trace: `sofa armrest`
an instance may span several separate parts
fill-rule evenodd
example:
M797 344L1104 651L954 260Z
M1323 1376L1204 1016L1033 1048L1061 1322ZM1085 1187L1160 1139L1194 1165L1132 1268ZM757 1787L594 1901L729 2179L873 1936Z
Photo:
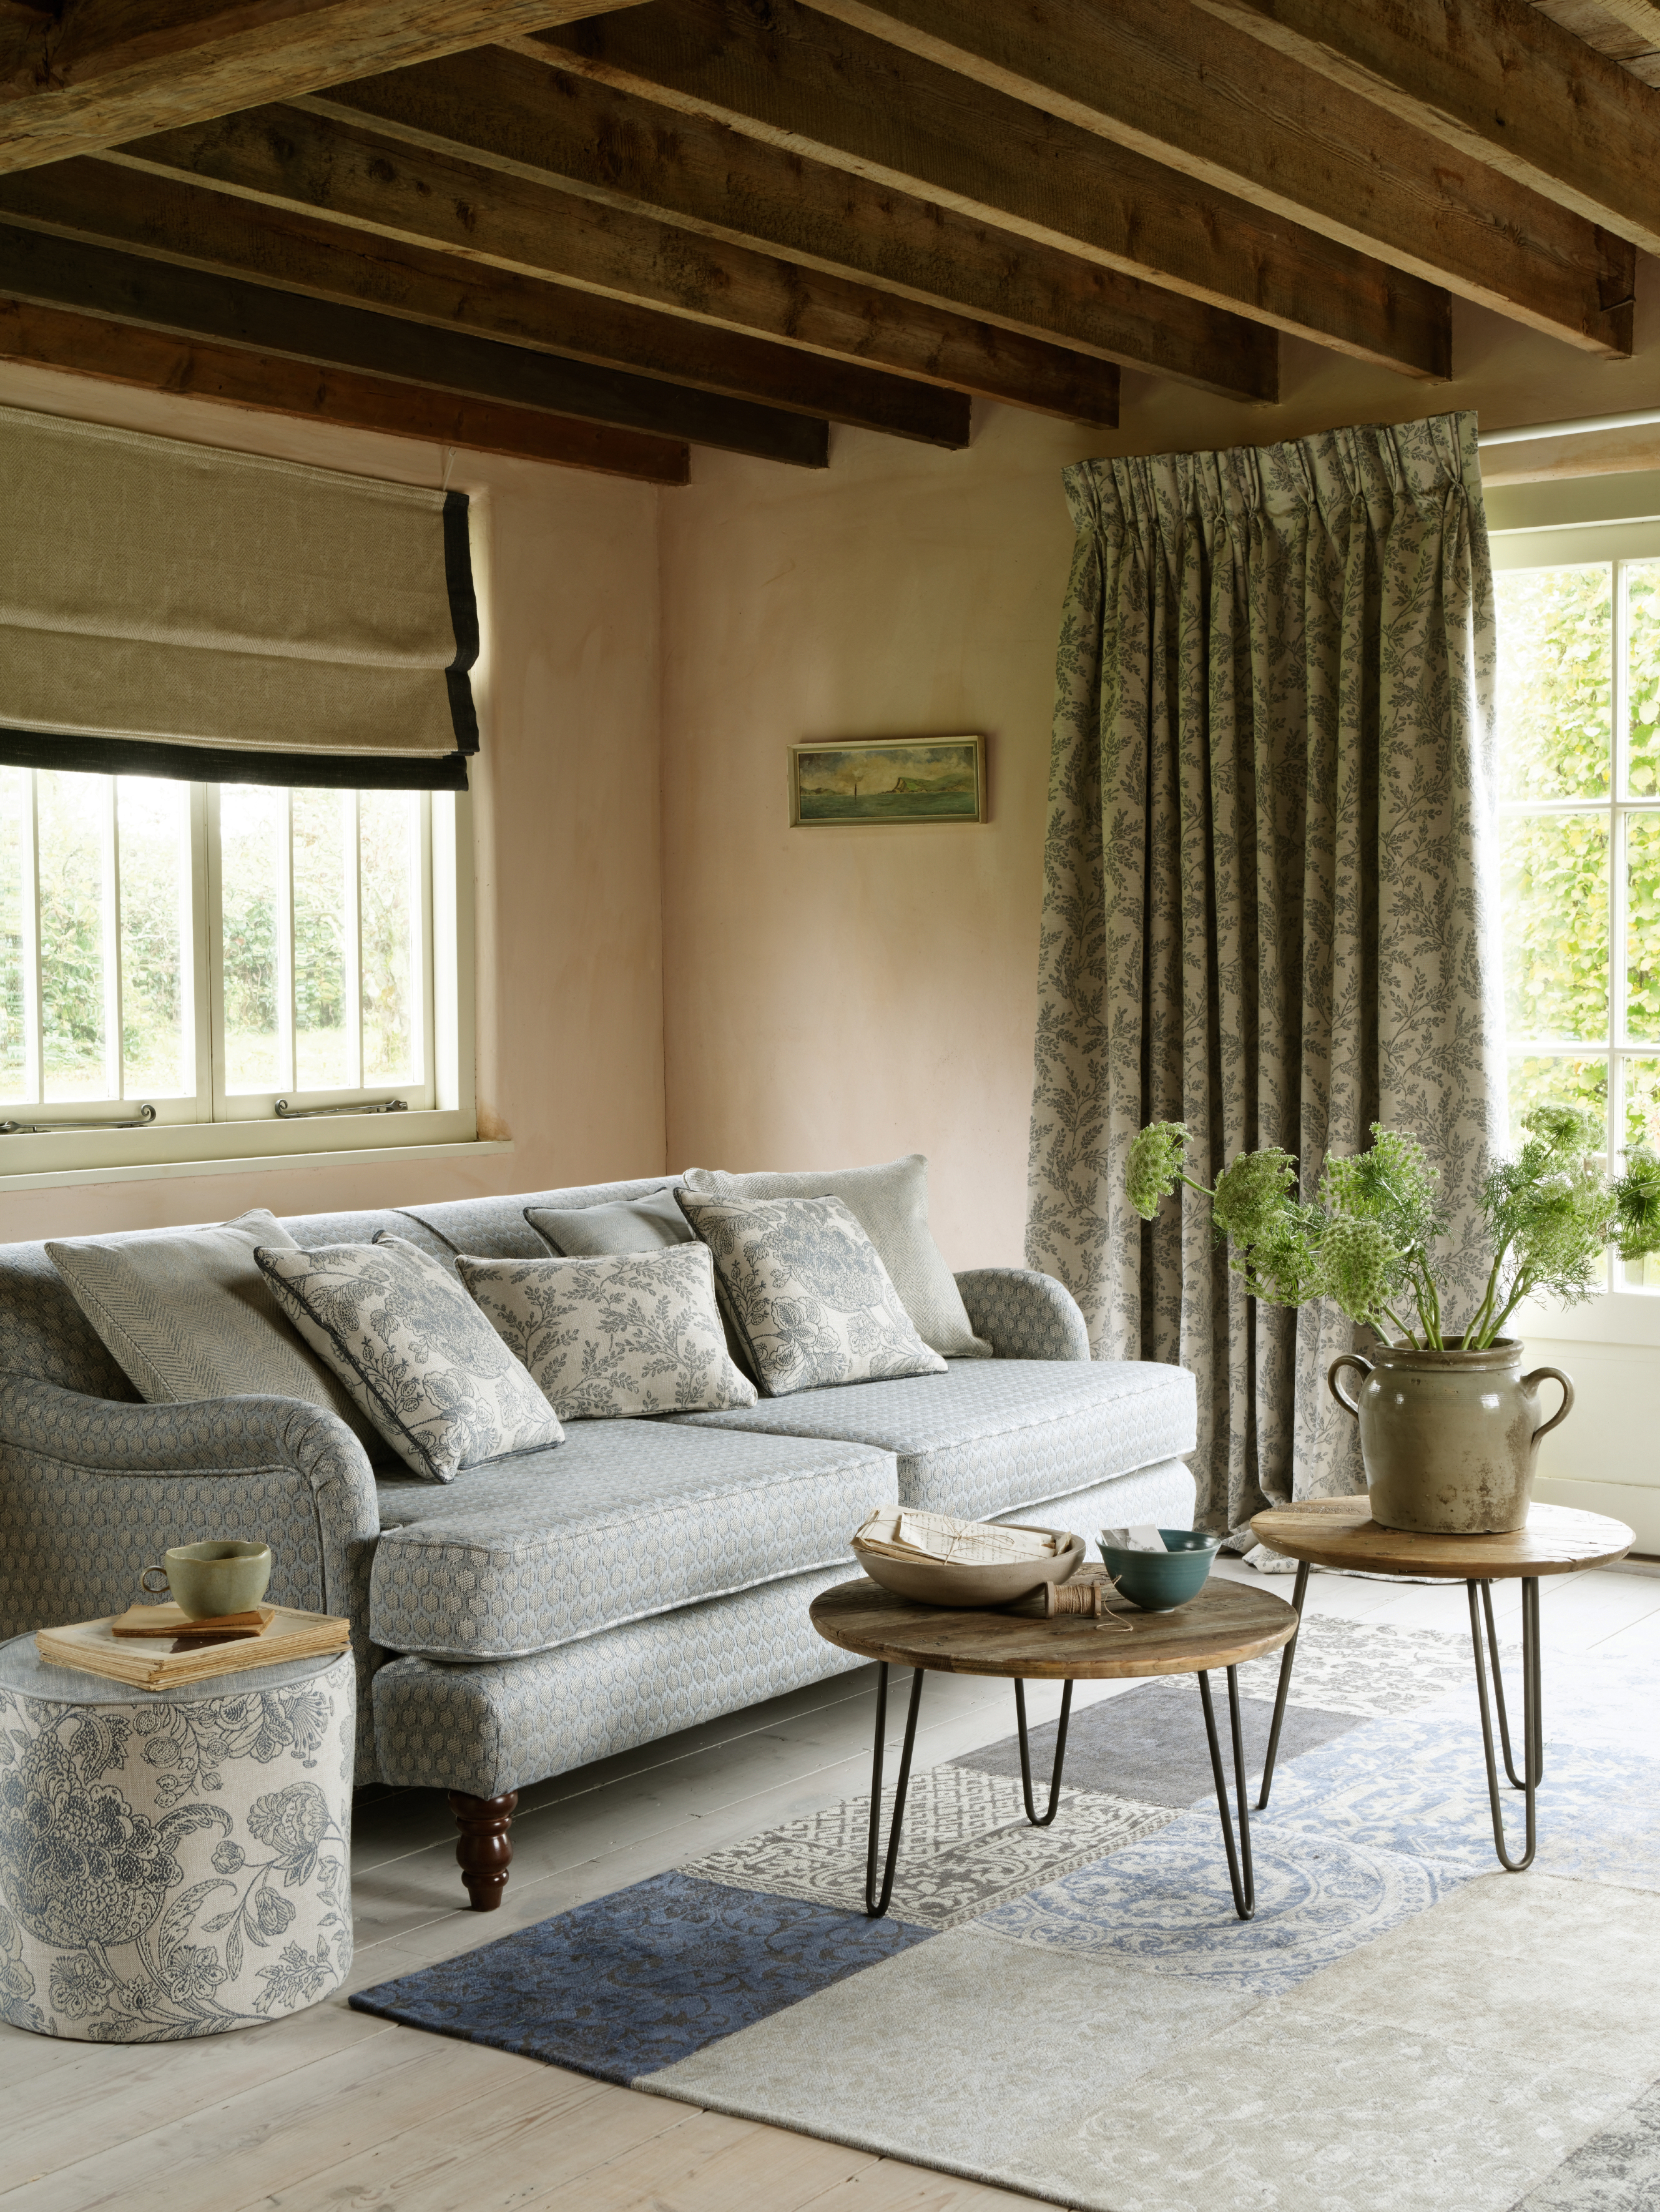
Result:
M996 1358L1045 1360L1088 1361L1091 1356L1086 1325L1077 1303L1061 1283L1039 1271L993 1267L962 1272L955 1277L975 1334L991 1343Z
M149 1406L94 1399L27 1377L0 1377L0 1637L121 1612L137 1597L140 1572L173 1544L216 1539L262 1538L273 1550L271 1601L349 1619L360 1680L360 1738L367 1721L372 1657L368 1633L369 1571L380 1523L374 1479L362 1444L338 1416L302 1401L265 1395Z

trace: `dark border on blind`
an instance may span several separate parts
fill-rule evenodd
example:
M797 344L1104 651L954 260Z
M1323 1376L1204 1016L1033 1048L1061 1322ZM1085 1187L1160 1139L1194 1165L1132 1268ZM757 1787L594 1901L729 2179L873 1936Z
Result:
M464 752L423 757L271 752L0 728L0 766L118 775L135 775L204 783L259 785L288 788L405 789L464 792L469 787Z
M469 673L477 660L480 645L478 614L471 563L468 496L461 492L446 492L442 518L446 580L456 652L445 673L453 726L459 751L468 756L478 752L479 732Z

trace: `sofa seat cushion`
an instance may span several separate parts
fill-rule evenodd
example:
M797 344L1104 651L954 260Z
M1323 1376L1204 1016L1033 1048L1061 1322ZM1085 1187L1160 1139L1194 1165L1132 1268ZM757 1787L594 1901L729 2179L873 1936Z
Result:
M559 1449L463 1471L445 1488L400 1478L379 1485L382 1528L372 1571L370 1627L374 1642L392 1650L451 1661L496 1661L544 1651L619 1625L851 1559L848 1539L872 1506L893 1494L892 1457L854 1442L696 1431L661 1419L574 1423Z
M900 1504L978 1518L1049 1500L1193 1449L1197 1434L1195 1378L1183 1369L1152 1362L950 1361L946 1373L842 1386L764 1401L751 1408L673 1417L678 1424L799 1437L841 1438L895 1455Z

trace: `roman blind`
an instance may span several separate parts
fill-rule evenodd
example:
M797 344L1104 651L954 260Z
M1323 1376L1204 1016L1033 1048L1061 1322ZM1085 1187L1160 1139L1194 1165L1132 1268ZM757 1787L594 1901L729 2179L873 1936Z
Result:
M0 479L6 506L0 540L0 763L215 781L465 790L466 757L478 747L470 676L479 641L465 497L29 411L0 408Z

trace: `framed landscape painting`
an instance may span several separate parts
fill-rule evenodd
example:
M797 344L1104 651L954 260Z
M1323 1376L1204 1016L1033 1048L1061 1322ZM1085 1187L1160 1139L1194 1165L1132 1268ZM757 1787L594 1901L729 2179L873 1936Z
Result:
M984 738L976 734L927 738L797 744L789 749L790 825L822 826L841 823L980 823L987 820Z

